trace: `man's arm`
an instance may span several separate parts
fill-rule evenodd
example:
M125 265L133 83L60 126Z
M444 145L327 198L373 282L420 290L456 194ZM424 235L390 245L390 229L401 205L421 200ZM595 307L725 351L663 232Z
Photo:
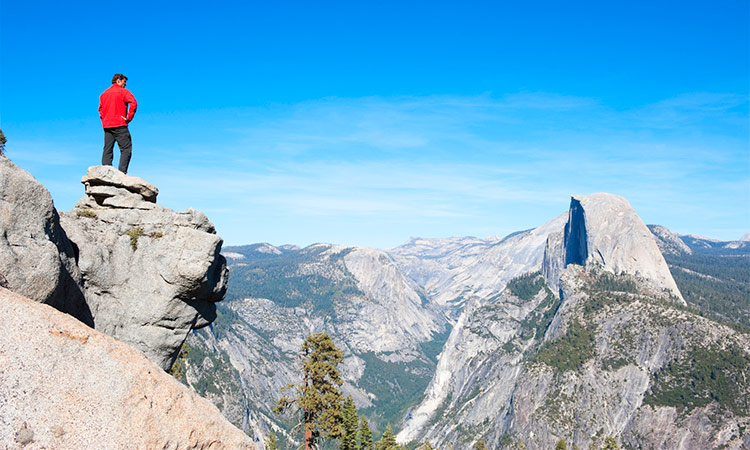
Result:
M135 98L126 88L125 93L126 91L124 100L127 105L128 103L128 111L126 119L125 117L126 122L131 122L135 114L137 107L137 103Z

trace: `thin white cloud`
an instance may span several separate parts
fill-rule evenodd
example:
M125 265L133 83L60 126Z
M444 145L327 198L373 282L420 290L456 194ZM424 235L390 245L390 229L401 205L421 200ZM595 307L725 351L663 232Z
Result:
M620 112L593 99L539 93L504 95L459 96L331 98L266 108L197 111L188 117L160 116L140 117L145 123L137 130L132 167L135 173L160 187L160 203L179 209L191 206L214 213L213 222L234 243L262 241L304 243L327 240L385 247L395 245L412 235L501 234L538 225L564 211L570 195L604 191L623 195L651 221L678 226L680 230L726 238L718 233L750 223L748 208L737 207L750 199L750 169L746 99L730 94L691 93ZM83 165L80 151L63 147L59 155L37 153L32 158L37 165ZM698 214L703 209L722 210L721 223L710 223L713 214ZM20 147L31 155L37 142L31 140Z

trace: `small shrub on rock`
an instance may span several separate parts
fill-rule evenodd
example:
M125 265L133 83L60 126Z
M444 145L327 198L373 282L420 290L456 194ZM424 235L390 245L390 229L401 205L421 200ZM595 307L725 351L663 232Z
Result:
M97 218L97 213L90 209L80 209L76 211L76 216L79 217L91 218L93 219Z
M146 233L143 228L139 226L135 226L125 233L130 237L131 246L134 251L137 250L138 244L138 239Z

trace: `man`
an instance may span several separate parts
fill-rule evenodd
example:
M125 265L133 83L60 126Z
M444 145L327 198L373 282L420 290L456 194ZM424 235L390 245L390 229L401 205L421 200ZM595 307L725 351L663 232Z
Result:
M132 120L137 108L136 100L130 91L125 88L128 78L122 74L117 73L112 77L112 86L103 92L100 96L99 113L104 131L104 145L102 159L102 165L112 165L114 144L116 140L120 151L120 158L118 170L126 174L131 159L132 147L131 136L127 124Z

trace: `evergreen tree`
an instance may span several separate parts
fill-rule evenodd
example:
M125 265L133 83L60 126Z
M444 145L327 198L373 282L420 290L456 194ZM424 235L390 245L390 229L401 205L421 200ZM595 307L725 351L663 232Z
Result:
M421 446L422 450L436 450L432 445L428 439L422 447Z
M0 156L2 156L4 152L5 145L7 141L6 136L5 138L4 134L0 128Z
M557 443L555 449L556 450L567 450L567 447L565 441L562 439L560 439Z
M376 445L376 450L399 450L400 448L397 442L391 426L392 425L388 424L381 438Z
M293 388L296 394L294 398L290 398L285 395L278 401L274 411L279 414L294 405L301 411L301 424L304 428L304 449L309 450L316 446L320 438L330 438L339 439L343 436L342 397L339 387L343 382L336 367L343 359L343 353L324 331L307 337L303 344L301 349L303 380L301 384L287 386L287 390Z
M187 343L187 341L183 341L180 351L170 370L171 375L178 379L184 378L187 367L187 359L190 351L192 350Z
M527 450L527 448L524 442L520 437L519 439L515 446L515 450Z
M358 440L358 446L359 450L373 450L372 433L371 433L367 419L363 416L360 421L359 427Z
M605 438L603 450L618 450L619 448L617 442L613 436L608 436Z
M357 439L358 417L355 404L351 395L349 395L343 403L343 435L341 441L340 450L357 450Z
M277 437L272 428L266 438L264 445L264 449L267 450L279 450Z
M484 440L479 440L472 446L473 450L488 450L488 448Z

